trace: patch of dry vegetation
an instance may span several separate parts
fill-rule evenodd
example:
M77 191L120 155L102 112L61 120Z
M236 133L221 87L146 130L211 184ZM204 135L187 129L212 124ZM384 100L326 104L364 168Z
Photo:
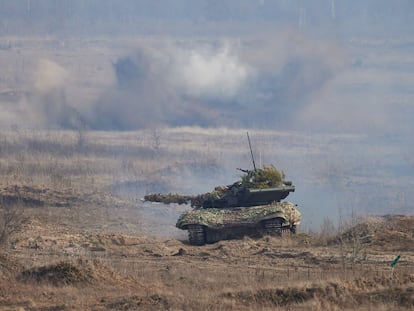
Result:
M115 188L120 185L138 185L145 190L156 184L161 185L166 182L163 177L187 169L204 171L216 168L216 160L211 151L214 140L206 146L204 141L185 143L186 137L181 138L179 150L177 150L177 140L174 132L161 131L160 137L154 138L153 131L143 131L119 133L99 132L86 132L82 137L82 144L79 143L79 137L77 131L48 131L28 132L17 130L15 131L3 131L0 135L0 170L1 184L8 186L27 186L44 189L63 190L73 189L77 191L88 190L92 191ZM221 144L218 139L214 144L216 149Z
M0 283L3 293L0 305L9 308L21 305L25 308L37 310L47 307L59 306L63 310L75 309L96 310L176 310L209 309L232 310L264 310L288 308L292 310L352 309L363 310L374 307L385 310L395 309L408 310L414 306L414 289L413 256L408 253L403 253L403 260L393 275L389 268L389 254L373 255L366 261L356 264L349 262L342 266L339 249L302 246L300 241L287 237L282 238L268 237L257 239L246 238L242 240L224 241L202 247L191 246L175 240L159 241L149 238L120 235L84 236L85 240L98 239L106 249L102 252L74 252L71 256L78 259L51 262L55 257L38 249L25 248L21 245L18 253L8 260L9 264L23 260L21 256L37 256L37 263L30 267L19 266L9 274L8 278ZM67 300L69 295L75 298L71 302Z
M38 267L22 271L18 278L20 281L24 282L43 283L50 284L54 286L72 285L81 284L90 284L95 279L90 269L81 269L77 266L69 262L63 262L63 261L56 264Z
M36 284L44 284L58 287L71 285L76 286L89 286L93 284L99 284L99 282L105 282L108 284L114 284L114 282L119 280L113 271L97 259L93 260L79 258L75 261L60 261L60 262L32 268L21 271L17 276L17 280L20 282Z
M325 237L328 245L333 245L346 244L350 246L353 245L354 247L365 248L369 247L371 250L386 251L414 251L413 239L414 237L414 217L405 215L386 215L384 216L372 216L363 218L334 236L333 235Z
M380 306L386 304L398 308L411 308L414 304L414 287L411 286L414 280L414 276L408 276L401 281L394 278L374 277L373 279L367 278L358 279L343 282L339 281L321 282L317 284L313 283L302 286L272 289L260 289L256 291L230 292L223 295L225 298L234 299L251 306L259 305L283 307L304 304L310 301L317 300L321 305L345 309L353 309L356 305L361 306L366 305L371 307ZM403 285L408 284L408 287Z
M142 218L141 209L149 208L132 199L118 196L122 189L132 188L131 192L145 192L156 184L172 190L180 185L171 185L171 176L177 176L187 169L203 172L217 168L216 151L233 145L240 132L198 130L199 139L195 140L190 130L165 129L155 137L148 131L122 133L86 132L80 145L75 132L2 133L0 149L0 181L1 211L10 206L23 212L22 217L28 219L10 237L9 243L0 250L0 310L287 310L390 310L394 309L407 310L414 308L414 257L412 253L414 218L406 216L388 216L372 218L356 223L339 232L328 228L324 237L300 233L295 236L273 237L224 241L202 247L189 246L185 241L144 236L145 229L153 225L157 231L158 213L150 219ZM401 260L392 275L389 265L397 253L401 255ZM237 147L231 151L240 156L246 152L245 148Z

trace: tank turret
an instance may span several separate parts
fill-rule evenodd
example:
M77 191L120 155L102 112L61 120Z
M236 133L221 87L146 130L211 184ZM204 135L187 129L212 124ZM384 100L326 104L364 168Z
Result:
M230 185L216 187L213 191L194 196L171 193L167 194L149 194L144 197L145 201L161 202L167 204L173 203L182 204L190 202L193 208L224 208L245 207L263 205L269 204L273 202L279 202L287 197L290 192L294 192L295 188L291 181L286 181L284 173L279 171L272 165L265 166L261 169L246 170L238 169L244 173L240 180Z

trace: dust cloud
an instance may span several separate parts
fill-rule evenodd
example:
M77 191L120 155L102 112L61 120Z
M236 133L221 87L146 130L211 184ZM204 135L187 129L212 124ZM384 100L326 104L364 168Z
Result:
M147 42L132 54L119 58L115 63L116 83L96 102L94 117L90 122L93 128L106 129L130 130L147 127L151 124L162 124L168 126L185 126L189 125L242 127L291 128L300 120L295 116L304 109L315 95L323 90L327 83L336 77L343 67L345 60L339 48L332 42L313 42L298 34L292 33L294 40L287 33L271 40L251 41L230 40L199 42L158 43L156 47Z
M322 133L402 133L412 129L407 112L412 111L410 83L412 77L410 53L399 47L400 43L374 42L368 40L345 42L333 39L312 38L293 29L286 28L271 36L239 39L180 39L162 38L140 39L134 48L90 64L91 70L104 67L108 69L94 74L101 74L106 83L95 84L93 80L87 80L85 71L73 69L75 65L57 57L28 59L32 70L17 98L12 98L4 91L0 96L3 113L1 117L3 126L14 124L27 127L69 129L131 130L169 126L188 126L246 128L310 131ZM370 56L379 46L385 51L377 57Z
M57 62L46 58L34 58L27 62L30 63L30 73L25 79L23 86L23 90L16 89L8 92L14 94L14 98L0 97L0 104L4 110L1 115L3 128L17 127L33 129L78 129L82 127L82 121L84 117L78 109L80 104L76 102L78 98L77 92L80 91L74 87L74 76L69 70Z

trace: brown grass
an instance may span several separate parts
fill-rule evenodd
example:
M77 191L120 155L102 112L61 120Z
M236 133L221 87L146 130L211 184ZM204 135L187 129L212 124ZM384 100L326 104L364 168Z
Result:
M0 310L287 310L409 310L414 308L414 256L410 247L413 243L413 218L407 216L385 217L360 223L338 234L332 230L321 244L317 235L299 234L293 237L251 239L247 237L236 241L223 241L202 247L189 246L184 240L153 237L146 233L174 226L174 218L167 224L160 224L162 214L182 207L165 208L145 205L136 200L142 192L149 190L153 184L179 188L174 177L180 175L188 166L193 170L209 170L217 166L216 151L233 145L239 133L225 130L210 131L198 129L196 134L191 134L189 129L165 129L160 132L160 141L151 146L151 131L124 133L87 132L81 150L77 144L75 132L49 132L25 133L13 131L0 133L3 143L0 153L0 167L2 207L9 204L17 206L29 220L22 231L17 232L0 255ZM231 149L233 158L242 158L246 148L238 146ZM398 253L402 258L392 274L389 264ZM356 253L355 240L369 235L369 243L361 243ZM150 212L151 207L159 213L145 218L144 211ZM122 195L120 189L127 189L134 194L130 197Z

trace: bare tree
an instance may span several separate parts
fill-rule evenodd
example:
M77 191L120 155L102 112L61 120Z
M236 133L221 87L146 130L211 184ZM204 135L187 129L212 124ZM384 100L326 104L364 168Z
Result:
M18 207L14 205L6 204L1 204L0 207L0 247L4 247L8 245L11 237L17 233L22 230L23 226L27 221L27 219L24 215L22 210L18 209Z

